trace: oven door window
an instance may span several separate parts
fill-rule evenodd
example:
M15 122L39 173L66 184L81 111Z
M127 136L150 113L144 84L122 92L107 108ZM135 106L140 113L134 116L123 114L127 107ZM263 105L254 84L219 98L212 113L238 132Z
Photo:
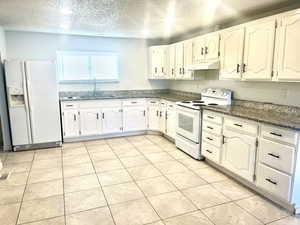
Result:
M181 129L186 131L190 133L193 133L194 129L194 118L180 113L178 115L178 127Z

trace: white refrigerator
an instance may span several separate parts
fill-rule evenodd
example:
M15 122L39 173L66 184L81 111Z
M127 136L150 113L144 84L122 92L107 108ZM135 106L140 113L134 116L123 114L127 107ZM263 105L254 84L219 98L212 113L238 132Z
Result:
M56 78L56 70L55 63L51 61L27 61L11 60L5 62L6 85L7 89L8 103L12 141L14 151L35 148L39 148L55 146L61 144L61 133L60 116L59 101L58 86Z

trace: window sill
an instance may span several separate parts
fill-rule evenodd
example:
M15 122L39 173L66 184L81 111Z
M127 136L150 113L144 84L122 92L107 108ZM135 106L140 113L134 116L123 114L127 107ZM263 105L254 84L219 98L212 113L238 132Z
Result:
M59 84L87 84L102 83L117 83L121 82L117 79L112 79L110 80L63 80L59 81Z

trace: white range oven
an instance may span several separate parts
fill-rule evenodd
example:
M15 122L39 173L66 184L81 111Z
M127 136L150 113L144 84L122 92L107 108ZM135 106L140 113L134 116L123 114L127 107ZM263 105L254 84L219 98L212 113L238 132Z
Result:
M175 145L181 150L185 152L194 158L199 160L203 159L201 152L202 121L202 106L209 106L226 105L231 104L232 92L224 89L220 89L206 88L201 93L202 98L200 100L177 102L177 112L176 117L177 117Z

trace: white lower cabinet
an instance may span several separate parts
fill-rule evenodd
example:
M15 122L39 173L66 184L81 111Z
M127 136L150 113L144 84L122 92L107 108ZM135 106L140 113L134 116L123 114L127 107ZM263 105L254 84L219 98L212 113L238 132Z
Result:
M110 108L102 108L102 134L107 134L118 133L122 132L122 108L120 107L114 107Z
M146 107L144 106L132 106L134 107L128 106L130 107L124 107L123 110L123 131L126 132L139 131L146 130Z
M85 136L94 135L100 135L102 130L101 123L101 113L99 109L81 109L80 112L80 125L81 135Z
M175 104L168 104L166 114L166 133L169 137L174 138L175 138L176 134L176 113Z
M256 157L256 142L257 138L239 133L231 131L225 131L224 134L223 154L222 163L224 167L242 177L247 180L253 182L254 180L255 161Z
M148 129L151 130L156 131L160 130L160 107L157 105L152 105L148 106Z
M166 117L167 107L167 103L163 101L163 102L160 103L160 111L159 118L160 116L159 123L159 127L160 125L159 131L165 134L166 132Z
M63 129L63 134L64 138L74 137L78 137L80 134L79 125L79 119L78 110L76 109L67 109L66 111L65 109L62 115Z

